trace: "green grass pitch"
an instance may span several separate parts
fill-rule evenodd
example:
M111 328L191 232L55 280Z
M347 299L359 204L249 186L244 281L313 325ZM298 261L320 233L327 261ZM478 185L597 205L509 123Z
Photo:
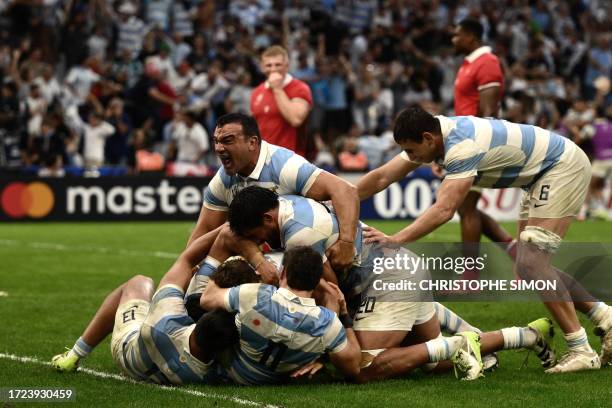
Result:
M612 395L612 366L598 371L556 376L545 375L534 355L521 370L524 353L502 352L500 369L481 380L469 383L456 380L452 373L438 376L429 376L417 372L405 378L366 385L300 383L286 386L236 387L187 386L181 391L123 381L116 378L100 378L87 373L61 374L42 364L74 342L108 292L134 274L146 274L158 281L184 246L193 223L50 223L46 224L5 224L0 227L0 375L0 387L18 387L75 388L76 401L67 405L89 407L232 406L334 407L455 406L609 406ZM452 303L452 308L474 324L485 330L514 325L521 325L548 313L539 303L465 303ZM573 225L567 240L597 242L610 241L610 223L586 222ZM109 343L106 339L82 365L99 373L119 374L110 356ZM448 224L429 237L432 242L450 242L458 240L458 224ZM387 232L397 231L404 223L376 221L373 225ZM36 359L27 361L12 360L9 355ZM599 339L590 335L591 344L599 349ZM556 336L556 346L563 349L561 337ZM590 334L593 325L584 320L585 327ZM20 406L29 404L11 403L3 406ZM55 404L30 403L36 407ZM512 231L515 224L505 224Z

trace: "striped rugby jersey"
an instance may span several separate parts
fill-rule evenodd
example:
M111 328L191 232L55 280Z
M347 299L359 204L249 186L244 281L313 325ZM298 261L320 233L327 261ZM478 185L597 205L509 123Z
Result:
M323 263L327 260L324 252L337 241L339 236L339 225L336 215L333 210L323 204L311 199L294 195L279 196L279 207L278 218L282 249L287 250L299 246L310 246L323 257ZM362 246L362 228L359 222L354 244L356 249L357 257L357 263Z
M237 312L236 325L240 335L240 347L235 358L227 370L227 375L234 381L240 384L266 384L282 382L286 380L291 372L315 360L325 352L334 353L342 351L347 345L346 331L334 312L316 305L314 299L298 297L289 290L265 284L245 284L229 289L225 299L225 309L231 312Z
M445 155L440 164L447 170L446 179L457 179L475 177L474 184L484 187L496 188L517 187L528 189L548 171L558 163L564 153L568 153L578 148L573 142L562 136L532 125L518 124L496 119L486 119L469 116L448 117L436 116L440 123L444 143ZM408 158L407 154L403 152L403 157Z
M159 382L177 384L211 382L216 380L216 365L212 363L204 363L190 354L189 338L195 327L195 323L187 314L183 300L184 296L183 290L177 286L169 284L158 289L153 297L149 312L142 326L140 334L146 348L147 356L158 368L164 381Z
M324 263L327 259L325 252L338 240L339 232L338 221L334 211L323 204L311 199L299 196L288 195L279 198L279 207L278 218L282 250L288 250L300 246L309 246L320 254ZM348 297L352 297L360 293L364 288L363 284L372 276L372 245L364 244L362 238L362 231L364 224L358 223L354 244L356 251L352 267L346 274L338 274L339 286Z
M279 196L279 224L281 243L282 248L276 248L286 250L299 246L310 246L322 256L324 263L327 259L325 253L339 238L339 225L335 213L325 205L314 200L300 196L293 195ZM199 296L205 288L210 276L218 267L220 262L209 256L205 260L194 276L190 283L187 293L186 301ZM355 239L356 255L354 264L358 265L361 261L362 237L362 227L359 223Z
M214 176L204 194L204 206L209 209L220 211L228 211L231 202L237 193L248 186L255 185L273 190L279 195L292 194L303 195L307 193L322 170L312 164L290 150L262 141L260 149L260 154L256 166L250 175L246 177L236 174L230 177L222 166Z

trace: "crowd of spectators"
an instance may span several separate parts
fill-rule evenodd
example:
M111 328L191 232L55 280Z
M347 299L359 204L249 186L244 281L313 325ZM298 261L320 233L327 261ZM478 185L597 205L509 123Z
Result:
M612 63L612 25L611 2L603 0L310 0L128 0L10 0L0 2L0 167L39 169L44 175L62 175L67 167L93 170L114 165L132 172L163 169L170 162L189 164L187 173L207 174L218 165L210 141L216 117L228 112L249 112L249 98L254 87L265 79L258 64L261 50L279 43L289 51L291 75L310 85L314 103L307 128L317 150L309 153L317 163L329 169L360 171L378 166L396 152L389 128L396 112L416 102L435 113L452 114L453 82L462 57L455 54L450 41L456 23L467 17L479 20L485 28L485 39L502 63L506 80L501 116L515 122L534 124L560 132L580 142L588 139L582 129L598 116L610 119Z

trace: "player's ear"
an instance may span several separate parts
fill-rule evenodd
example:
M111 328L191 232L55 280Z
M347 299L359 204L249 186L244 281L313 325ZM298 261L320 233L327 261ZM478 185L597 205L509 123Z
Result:
M255 151L257 148L259 144L258 141L258 137L254 135L250 136L249 135L247 140L248 142L248 147L249 151Z
M423 142L424 142L429 145L431 145L435 143L435 138L433 134L429 132L425 132L422 134L423 138Z

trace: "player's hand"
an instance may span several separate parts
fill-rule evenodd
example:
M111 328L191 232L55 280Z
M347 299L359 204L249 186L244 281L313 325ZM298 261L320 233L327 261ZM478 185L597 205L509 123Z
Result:
M348 269L352 266L355 254L355 248L354 243L342 240L338 240L326 251L326 255L329 260L332 267L335 271L343 271Z
M283 87L283 82L284 78L283 75L277 72L272 72L268 78L268 83L271 89L275 90L282 89Z
M291 375L292 378L297 378L302 376L307 375L309 379L320 370L325 366L320 360L316 360L310 363L309 363L293 372Z
M338 314L340 313L340 301L337 293L332 287L330 282L321 279L315 291L318 292L317 296L320 303L319 304L324 307Z
M444 176L444 170L440 165L436 164L432 164L431 167L432 172L434 176L440 179L442 179Z
M271 285L278 286L279 281L278 276L278 272L276 266L272 263L266 259L259 264L256 271L261 277L263 283L269 284Z
M332 282L327 282L327 284L330 288L334 294L334 295L337 299L339 307L339 310L338 315L348 314L348 311L345 298L344 295L339 287L339 286Z
M393 238L372 227L367 226L363 228L363 234L364 242L368 244L373 243L378 243L385 246L397 246L398 244Z

